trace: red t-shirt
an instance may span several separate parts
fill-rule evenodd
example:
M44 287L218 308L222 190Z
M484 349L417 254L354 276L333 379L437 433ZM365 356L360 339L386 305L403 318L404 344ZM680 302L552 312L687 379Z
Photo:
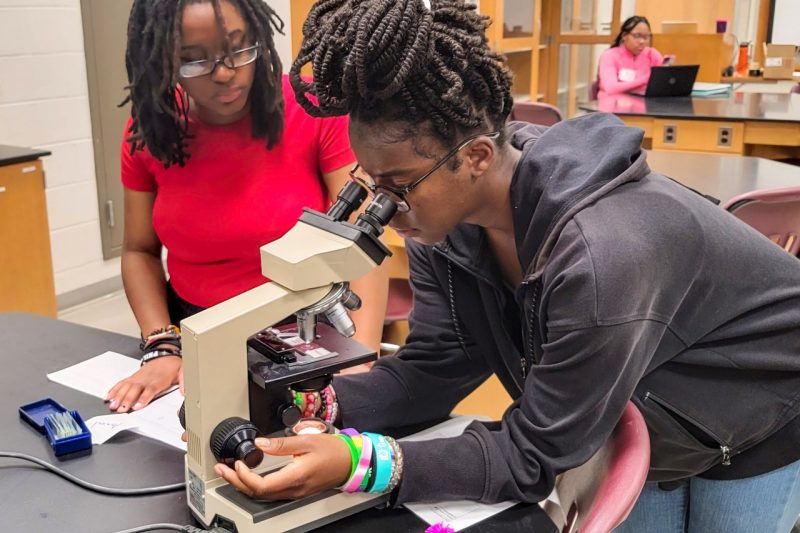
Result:
M310 117L296 102L288 77L284 75L285 124L281 141L270 150L266 150L266 139L252 139L250 116L230 125L212 126L191 119L187 151L191 155L185 166L172 165L167 169L146 150L130 153L128 143L123 139L121 154L121 173L123 185L131 190L157 193L153 209L153 226L162 243L168 249L167 266L173 288L185 301L204 307L214 305L265 282L260 270L259 247L284 235L296 222L305 207L323 211L330 204L322 174L344 167L354 161L348 138L348 119L344 117L322 119Z

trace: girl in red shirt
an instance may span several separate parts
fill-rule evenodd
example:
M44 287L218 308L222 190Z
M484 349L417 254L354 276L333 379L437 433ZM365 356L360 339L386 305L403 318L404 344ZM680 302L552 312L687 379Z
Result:
M263 0L209 0L193 3L170 0L136 0L130 16L126 60L132 109L121 151L121 171L125 194L125 230L122 257L122 275L126 294L146 342L147 361L138 372L115 385L108 394L109 408L123 413L146 406L157 394L178 383L181 364L179 344L167 327L190 315L266 282L260 271L259 247L280 237L294 225L305 206L324 211L346 181L354 159L347 138L347 118L322 119L309 117L296 101L273 45L273 30L283 31L283 23ZM354 316L360 342L379 347L388 283L385 274L378 270L352 285L365 304ZM167 249L168 282L161 263L162 247Z

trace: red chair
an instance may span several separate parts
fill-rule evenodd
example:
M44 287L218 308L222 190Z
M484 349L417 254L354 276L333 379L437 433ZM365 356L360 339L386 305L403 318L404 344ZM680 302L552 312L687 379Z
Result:
M777 189L752 191L733 198L726 202L723 207L734 215L766 236L773 242L791 254L797 257L800 252L800 186Z
M629 402L607 443L585 464L561 474L556 481L556 489L560 502L559 507L548 500L543 508L563 533L608 533L623 522L630 513L642 490L648 473L650 457L650 443L647 429L644 419L633 403Z
M522 121L541 125L550 126L564 119L559 109L549 104L536 102L516 102L513 106L509 119L516 121Z
M387 261L386 267L389 280L389 287L386 312L384 322L383 341L397 345L404 344L409 328L407 319L413 305L413 294L408 280L409 276L408 263L404 240L388 227L385 232L385 242L393 254Z
M396 278L389 280L389 289L386 312L384 322L388 324L392 322L407 320L413 304L413 293L408 281L409 280Z

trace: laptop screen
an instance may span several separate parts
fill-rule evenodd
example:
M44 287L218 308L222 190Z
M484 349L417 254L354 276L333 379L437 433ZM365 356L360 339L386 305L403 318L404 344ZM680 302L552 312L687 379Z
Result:
M645 90L632 92L634 94L650 97L673 96L687 96L690 94L699 69L699 65L672 65L668 66L656 66L651 68L651 73L647 86Z

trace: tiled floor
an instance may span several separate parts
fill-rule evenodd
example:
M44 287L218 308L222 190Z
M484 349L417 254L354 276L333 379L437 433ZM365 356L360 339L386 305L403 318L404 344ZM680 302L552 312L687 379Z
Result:
M93 327L135 337L140 335L139 329L123 291L119 291L59 312L58 318L70 322Z

